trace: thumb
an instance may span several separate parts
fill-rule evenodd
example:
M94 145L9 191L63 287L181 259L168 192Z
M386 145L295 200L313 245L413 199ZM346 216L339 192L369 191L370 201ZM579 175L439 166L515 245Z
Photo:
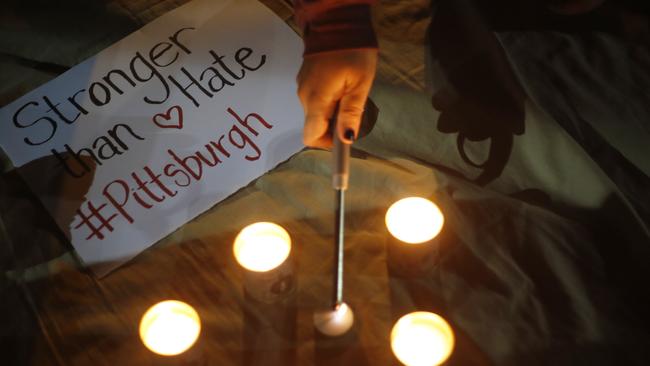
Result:
M340 101L337 119L337 132L338 136L341 141L350 144L356 139L360 125L365 103L367 98L368 91L364 90L360 90L343 96Z

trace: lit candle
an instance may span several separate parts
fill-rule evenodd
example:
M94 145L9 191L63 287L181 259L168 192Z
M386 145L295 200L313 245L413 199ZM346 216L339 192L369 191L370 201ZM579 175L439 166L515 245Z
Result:
M287 231L279 225L269 222L258 222L247 226L241 230L234 241L233 252L238 263L247 270L244 274L244 287L247 293L257 300L267 303L273 303L290 292L293 288L293 281L292 266L288 260L291 250L291 239Z
M439 365L447 360L451 354L454 347L454 335L450 326L443 318L436 314L429 312L423 312L421 311L408 314L400 318L394 326L391 333L391 347L395 356L405 365L410 366L432 366Z
M389 233L387 243L387 261L389 269L391 275L401 277L417 277L425 274L434 267L437 261L438 239L437 237L444 225L444 217L441 211L433 202L421 197L407 197L396 202L386 211L385 222Z
M395 202L387 211L385 219L386 225L390 233L396 238L406 243L413 244L420 244L431 240L439 234L444 224L444 216L438 207L432 202L424 198L418 197L408 197Z
M172 356L180 354L189 349L197 341L201 328L199 314L189 305L183 302L172 300L166 300L158 303L148 309L142 317L139 327L139 332L141 340L148 349L155 353L166 356Z
M248 270L259 272L266 272L275 268L282 264L289 255L291 248L291 240L289 235L285 229L276 224L268 222L258 222L245 227L236 237L233 250L238 263Z

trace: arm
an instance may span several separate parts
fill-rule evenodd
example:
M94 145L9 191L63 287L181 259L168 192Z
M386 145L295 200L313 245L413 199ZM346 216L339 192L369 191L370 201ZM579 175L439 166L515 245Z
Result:
M303 64L297 78L298 86L298 94L304 109L305 117L304 141L307 146L320 147L331 147L333 137L328 134L328 121L332 116L338 102L339 106L336 131L343 142L352 142L346 135L346 131L351 130L356 137L358 131L364 106L375 74L377 59L377 44L370 17L370 1L341 1L311 1L297 0L295 4L296 18L303 31L305 46Z
M302 30L305 47L305 55L328 51L347 49L361 49L365 48L376 49L377 44L371 21L370 10L370 5L374 0L325 0L315 1L295 0L294 7L296 21Z

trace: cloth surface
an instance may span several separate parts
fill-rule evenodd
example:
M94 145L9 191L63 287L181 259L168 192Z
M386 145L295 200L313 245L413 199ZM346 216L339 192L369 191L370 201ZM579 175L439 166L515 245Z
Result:
M510 149L506 160L488 182L476 183L490 165L481 164L504 139L472 133L459 145L458 131L439 131L442 121L452 121L454 108L432 109L431 91L448 90L435 54L426 64L425 32L429 19L425 2L380 3L374 10L381 55L377 81L370 96L380 111L372 132L354 145L347 203L345 266L345 297L356 317L354 331L341 338L324 338L313 329L313 313L327 305L331 290L334 202L329 173L330 152L306 149L178 230L100 281L80 266L64 237L7 163L0 184L0 324L1 358L6 365L170 365L397 365L390 349L390 329L399 316L411 311L426 310L441 314L453 327L458 343L447 365L646 365L650 359L647 281L650 277L646 157L648 119L648 94L633 85L644 85L649 67L647 46L637 47L635 59L624 59L626 43L615 37L595 35L593 39L574 34L521 31L500 32L495 35L524 91L522 129L510 129ZM0 97L3 104L46 81L180 3L174 1L144 0L97 2L66 2L68 9L78 9L84 31L76 31L60 7L48 8L47 16L28 12L24 1L7 5L0 32L3 46ZM285 227L292 237L295 291L273 307L251 300L243 290L243 272L232 256L232 242L237 232L248 223L271 220ZM435 264L415 277L404 277L395 268L384 220L385 211L396 199L414 195L428 197L439 205L447 220L437 243ZM202 317L202 334L197 344L181 357L165 358L151 354L138 339L138 321L148 307L166 298L190 302ZM293 26L289 4L270 0L264 2ZM43 19L59 19L44 28ZM566 65L579 62L576 73ZM548 54L558 55L549 63Z

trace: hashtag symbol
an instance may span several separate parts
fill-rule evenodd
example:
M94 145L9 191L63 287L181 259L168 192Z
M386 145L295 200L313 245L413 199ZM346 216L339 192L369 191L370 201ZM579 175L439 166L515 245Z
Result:
M118 215L114 214L107 218L106 218L101 214L101 210L107 205L105 203L96 208L91 201L87 202L88 215L81 210L82 208L77 209L77 215L80 219L80 222L73 228L77 229L85 225L89 229L90 233L86 240L96 236L99 240L104 240L104 235L101 230L108 229L111 233L114 229L110 222ZM98 222L98 226L94 225ZM92 221L91 219L96 219Z

